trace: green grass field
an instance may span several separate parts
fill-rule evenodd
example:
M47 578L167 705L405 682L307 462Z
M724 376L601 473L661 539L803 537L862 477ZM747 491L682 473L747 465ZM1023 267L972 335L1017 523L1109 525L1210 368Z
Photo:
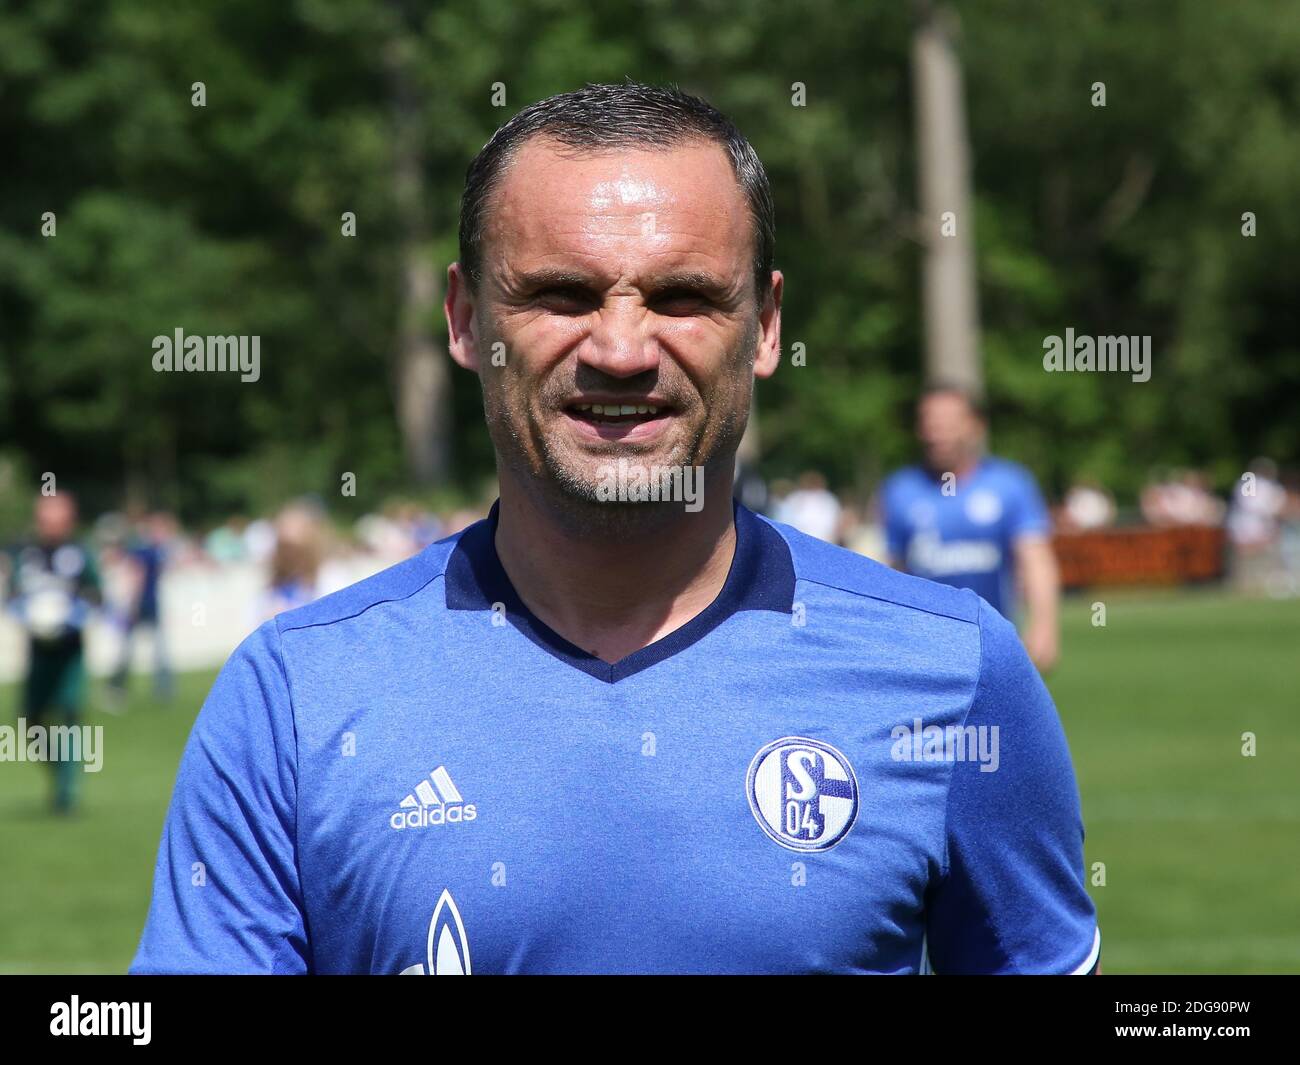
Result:
M1159 596L1090 595L1067 604L1063 663L1051 680L1079 772L1087 831L1086 862L1105 864L1105 886L1093 886L1103 933L1103 967L1108 973L1300 972L1300 602L1242 601L1206 593ZM174 708L161 709L138 697L121 718L91 711L89 723L105 725L105 768L83 777L83 811L69 820L47 814L45 768L39 765L0 763L0 973L121 973L130 961L147 908L155 850L181 747L213 674L184 676ZM1093 627L1088 604L1101 598L1107 605L1106 627ZM1257 735L1257 756L1242 757L1242 732ZM16 692L0 689L5 721L11 722Z

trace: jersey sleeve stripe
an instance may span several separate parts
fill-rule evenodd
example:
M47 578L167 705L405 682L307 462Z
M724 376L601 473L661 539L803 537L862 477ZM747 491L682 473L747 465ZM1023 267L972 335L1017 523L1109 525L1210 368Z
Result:
M1087 957L1070 975L1082 975L1090 973L1095 967L1099 958L1101 945L1100 927L1095 929L1093 945Z

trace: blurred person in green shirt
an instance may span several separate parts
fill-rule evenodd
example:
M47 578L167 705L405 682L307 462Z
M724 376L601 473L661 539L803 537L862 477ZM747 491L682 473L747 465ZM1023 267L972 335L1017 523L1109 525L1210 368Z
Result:
M34 537L11 552L8 608L25 631L29 652L27 672L22 690L20 715L29 727L79 726L85 699L84 629L92 609L101 602L101 581L93 552L76 539L77 509L75 498L66 492L39 496L34 507ZM69 813L76 807L79 761L65 759L49 761L54 777L53 807L59 813Z

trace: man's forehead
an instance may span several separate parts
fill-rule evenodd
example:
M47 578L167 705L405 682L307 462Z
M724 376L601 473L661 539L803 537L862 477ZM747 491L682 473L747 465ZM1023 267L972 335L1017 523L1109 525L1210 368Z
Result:
M976 412L965 398L957 393L943 392L935 392L923 397L918 406L917 411L918 417L948 418L976 416Z
M506 253L512 264L557 256L599 258L606 254L642 254L711 258L718 264L747 263L752 252L752 232L748 204L722 146L695 138L667 148L633 147L579 153L539 136L522 145L495 190L487 214L487 244Z

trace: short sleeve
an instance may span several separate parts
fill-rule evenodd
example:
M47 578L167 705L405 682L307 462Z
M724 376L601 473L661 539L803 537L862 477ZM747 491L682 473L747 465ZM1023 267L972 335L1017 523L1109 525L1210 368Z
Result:
M1023 537L1048 535L1051 530L1050 516L1044 500L1033 476L1026 469L1016 469L1011 494L1011 505L1009 509L1009 538L1014 541Z
M140 974L177 973L299 974L310 970L307 930L302 903L296 852L296 745L291 704L274 620L246 639L225 664L199 714L185 748L163 830L146 927L129 971Z
M1012 625L981 600L980 606L981 652L980 678L966 719L968 747L977 742L981 757L953 761L946 815L946 867L927 893L926 936L929 965L935 973L967 974L988 973L1068 974L1089 972L1096 964L1100 946L1094 906L1085 889L1082 822L1076 781L1064 733L1050 696L1027 656Z

